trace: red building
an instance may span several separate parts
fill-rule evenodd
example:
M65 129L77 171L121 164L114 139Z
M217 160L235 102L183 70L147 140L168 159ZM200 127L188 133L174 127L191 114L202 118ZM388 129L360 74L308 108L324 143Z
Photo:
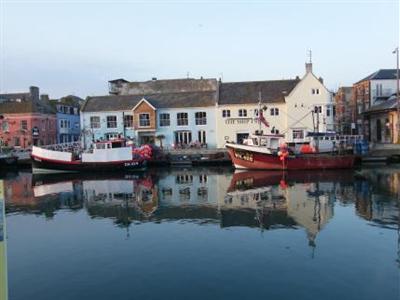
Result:
M0 142L3 146L27 148L32 145L44 145L56 143L56 114L51 106L47 95L43 95L39 96L39 88L35 87L30 87L30 92L24 93L0 94Z

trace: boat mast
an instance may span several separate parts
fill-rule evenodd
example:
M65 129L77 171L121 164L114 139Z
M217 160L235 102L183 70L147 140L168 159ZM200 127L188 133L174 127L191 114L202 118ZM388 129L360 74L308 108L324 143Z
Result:
M259 132L261 135L261 112L262 114L261 109L261 91L259 91L259 100L258 105L259 103L258 114L259 128Z

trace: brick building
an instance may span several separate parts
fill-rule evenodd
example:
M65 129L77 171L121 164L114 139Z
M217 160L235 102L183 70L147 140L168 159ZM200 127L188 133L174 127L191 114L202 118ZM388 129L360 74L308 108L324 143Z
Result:
M351 134L351 123L354 122L352 112L353 110L351 106L352 104L352 87L340 87L336 93L334 97L335 113L335 129L337 133L344 134Z
M49 99L47 95L39 95L39 87L30 87L29 92L25 93L14 93L0 94L0 142L4 146L26 148L32 145L41 145L52 144L56 142L56 117L55 112L49 103Z

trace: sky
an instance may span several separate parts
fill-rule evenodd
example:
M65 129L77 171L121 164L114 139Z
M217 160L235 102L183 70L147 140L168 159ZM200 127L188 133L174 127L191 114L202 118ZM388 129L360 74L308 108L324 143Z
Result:
M396 68L396 57L392 52L399 44L399 0L365 0L297 1L291 0L249 1L167 1L53 0L34 1L0 0L0 92L24 92L32 85L40 86L41 93L49 94L52 99L73 94L81 97L108 94L108 80L123 78L130 81L145 81L155 77L162 79L192 77L221 78L223 82L286 79L304 76L308 49L312 50L313 69L316 76L321 76L329 89L350 85L380 68Z

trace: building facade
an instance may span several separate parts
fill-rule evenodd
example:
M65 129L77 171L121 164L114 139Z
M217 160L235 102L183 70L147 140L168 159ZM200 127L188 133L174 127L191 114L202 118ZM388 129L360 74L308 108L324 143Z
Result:
M80 138L81 131L80 126L80 107L84 100L75 96L70 95L59 99L50 101L51 102L56 111L57 127L57 143L66 143L78 141Z
M335 127L335 131L341 134L346 135L350 135L352 130L351 129L351 124L354 123L352 112L353 110L351 106L352 104L352 87L340 87L334 96L335 114L335 121L334 119Z
M396 93L396 69L380 69L357 82L353 85L352 108L352 113L354 122L352 124L352 134L362 134L369 140L371 140L371 133L370 122L368 118L368 114L363 114L373 106L381 104L391 96Z
M56 141L56 117L55 112L51 106L47 95L43 95L39 96L39 88L35 87L30 87L30 91L26 93L0 94L0 141L3 146L9 147L26 148L35 145L41 145L54 144Z
M252 82L221 83L219 91L219 100L217 110L217 133L218 139L217 146L222 148L227 141L239 143L250 134L260 129L265 134L283 134L287 142L304 142L308 132L326 132L334 129L332 96L323 83L322 79L315 76L312 71L312 63L307 63L306 68L306 73L302 79L264 81ZM259 121L260 109L269 126Z
M163 93L148 95L124 95L93 97L88 97L82 108L81 118L82 130L85 134L85 143L87 144L94 140L108 139L123 136L134 141L138 145L152 143L167 148L205 147L216 148L215 114L216 96L216 91L207 91L205 92L191 92Z
M154 80L142 82L129 82L123 79L109 81L110 96L88 97L82 109L81 118L82 130L85 134L85 141L89 143L93 140L106 139L122 136L132 139L137 144L151 143L170 148L200 147L215 148L223 148L227 141L239 143L250 134L258 130L266 134L283 134L288 142L304 142L308 132L326 132L334 129L332 93L326 89L321 78L317 78L312 71L312 63L307 63L306 73L302 79L279 80L244 82L232 82L224 83L215 79L190 79Z

